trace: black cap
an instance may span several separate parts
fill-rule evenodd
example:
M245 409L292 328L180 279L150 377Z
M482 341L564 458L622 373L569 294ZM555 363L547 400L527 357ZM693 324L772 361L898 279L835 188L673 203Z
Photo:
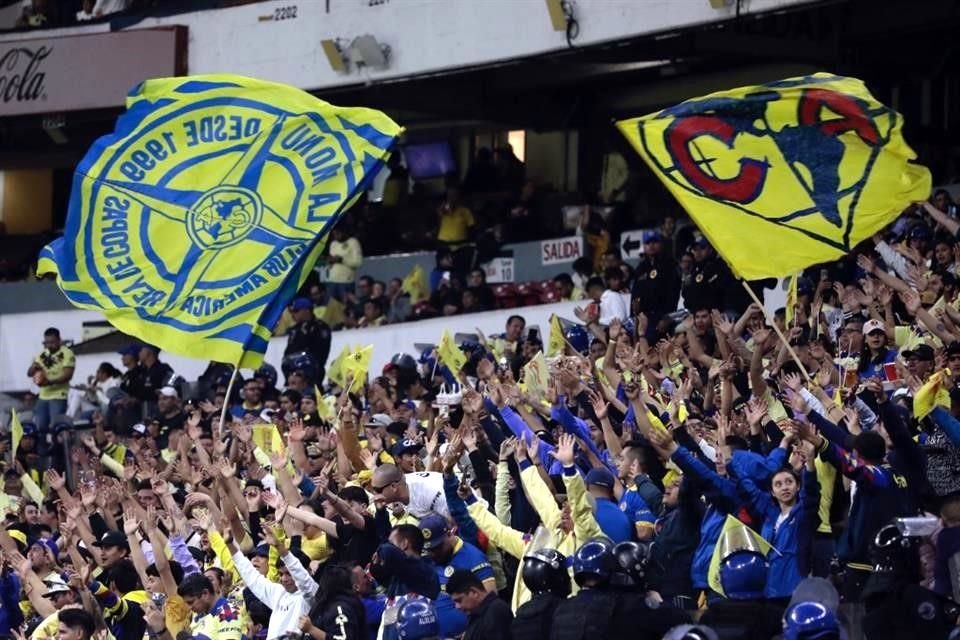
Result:
M935 360L935 353L932 347L926 344L920 344L910 350L902 351L903 358L915 358L922 361L927 361L931 362Z
M960 354L960 341L956 341L948 345L946 349L946 354L949 358L949 356L956 355Z
M127 537L122 531L108 531L97 541L93 543L96 546L101 548L114 546L129 549L129 546Z

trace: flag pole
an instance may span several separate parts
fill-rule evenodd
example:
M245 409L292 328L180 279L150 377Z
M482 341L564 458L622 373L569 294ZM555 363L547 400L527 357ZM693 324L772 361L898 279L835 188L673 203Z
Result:
M227 387L224 404L221 410L216 437L217 440L221 439L223 431L227 409L229 405L232 389L238 374L239 367L235 365Z
M795 351L784 334L776 324L773 318L769 317L763 304L745 280L740 280L742 285L752 299L758 306L764 315L765 319L773 329L780 340L785 347L792 358L795 361L807 383L811 383L812 381L803 364Z

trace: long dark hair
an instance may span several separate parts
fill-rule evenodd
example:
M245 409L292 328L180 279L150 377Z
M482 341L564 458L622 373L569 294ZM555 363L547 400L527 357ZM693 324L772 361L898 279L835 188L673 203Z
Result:
M317 580L318 586L315 602L308 617L315 621L320 620L326 607L339 596L345 596L357 598L353 588L352 575L352 566L348 564L338 563L322 568Z

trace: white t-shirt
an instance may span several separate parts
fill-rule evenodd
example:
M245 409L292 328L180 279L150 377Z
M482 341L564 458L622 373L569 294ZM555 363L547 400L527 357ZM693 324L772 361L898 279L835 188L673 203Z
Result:
M600 302L600 312L598 322L602 325L609 325L612 320L616 318L624 323L629 317L628 308L624 301L623 296L619 293L608 289L603 292Z
M433 512L449 517L450 516L446 501L443 485L443 474L436 472L418 472L405 474L405 478L409 491L409 503L407 507L407 512L416 518L420 519Z

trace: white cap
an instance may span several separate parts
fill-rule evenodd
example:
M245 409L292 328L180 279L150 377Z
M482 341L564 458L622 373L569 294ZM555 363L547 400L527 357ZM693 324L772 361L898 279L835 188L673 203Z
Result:
M166 386L161 388L159 393L164 396L168 397L172 397L179 398L178 394L175 388L171 386Z

